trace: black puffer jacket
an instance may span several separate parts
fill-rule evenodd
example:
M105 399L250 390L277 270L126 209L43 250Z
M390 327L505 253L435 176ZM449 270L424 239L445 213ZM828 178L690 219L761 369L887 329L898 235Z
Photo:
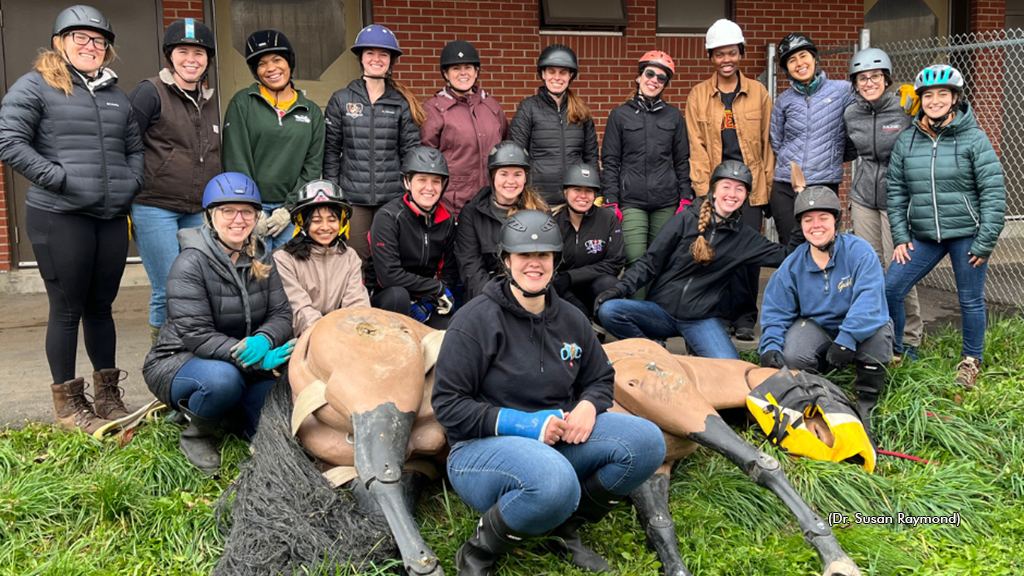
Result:
M454 249L456 228L454 219L442 205L438 204L432 214L423 214L411 204L407 194L384 205L374 217L369 238L371 261L365 272L365 283L372 290L396 286L406 288L413 297L421 298L426 296L443 295L445 289L454 288L458 280L458 273L455 262Z
M621 208L638 208L649 211L678 206L681 199L693 200L695 195L690 181L689 148L685 121L678 108L658 100L651 104L635 98L611 111L605 130L601 153L602 159L602 189L605 203L618 203Z
M599 153L595 126L591 118L580 124L567 123L567 106L564 100L560 109L545 88L541 86L537 95L526 98L520 104L509 126L509 138L527 150L531 159L530 182L538 190L549 205L562 204L562 182L564 171L568 166L583 163L597 166Z
M463 207L456 233L455 255L459 270L465 289L464 301L468 301L482 293L485 285L500 272L501 268L496 255L500 234L504 221L497 218L491 208L493 193L491 186L481 188L479 193Z
M292 337L292 310L276 268L272 268L268 277L260 281L250 276L251 259L241 256L237 264L232 264L226 253L214 243L207 226L198 228L180 230L178 238L182 251L172 265L167 281L167 319L160 331L158 339L144 362L143 375L149 389L159 400L171 407L171 384L179 369L194 357L235 363L229 349L245 337L262 334L270 340L272 348L285 344ZM274 262L258 239L257 259L268 265Z
M87 84L83 77L72 70L73 93L69 96L47 84L39 73L34 71L23 76L11 87L0 105L0 159L31 181L25 201L28 205L44 211L66 213L81 213L100 218L108 219L128 214L134 198L142 188L144 176L144 151L131 103L122 90L116 86L117 76L106 68L101 75Z
M420 132L411 115L409 104L399 92L389 86L381 97L371 105L364 81L360 78L352 81L346 88L336 91L330 99L325 113L326 140L323 164L323 177L339 184L352 204L363 206L380 206L404 194L400 172L402 159L408 150L420 145Z
M618 276L625 264L624 242L620 224L613 211L599 208L594 206L584 215L578 230L572 226L570 210L566 207L556 212L553 217L559 227L563 242L562 262L559 267L559 272L568 274L573 285L590 283L603 274Z

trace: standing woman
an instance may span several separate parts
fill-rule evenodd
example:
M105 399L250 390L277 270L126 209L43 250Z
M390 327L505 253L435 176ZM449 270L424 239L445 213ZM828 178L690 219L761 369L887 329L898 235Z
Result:
M987 263L1005 223L1006 195L1002 166L986 134L978 127L973 111L963 98L964 80L959 71L942 63L923 69L915 78L915 89L922 102L913 129L904 132L897 141L891 156L887 178L888 192L888 214L895 246L893 260L886 276L886 298L894 326L894 354L903 353L904 301L910 289L948 254L956 281L963 326L963 344L956 382L969 390L975 385L981 364L986 326L984 291Z
M892 84L890 59L883 50L871 48L859 52L849 61L849 78L855 91L853 104L845 110L844 117L848 137L855 147L861 163L855 172L849 195L852 202L851 215L854 234L868 241L878 255L885 271L889 268L894 248L887 210L887 188L886 179L889 161L894 146L900 135L912 127L913 117L904 110L899 95L886 91ZM923 328L916 288L911 288L905 301L906 317L903 340L905 344L904 353L907 358L917 361L917 350L921 342Z
M214 33L204 24L189 18L174 21L166 30L163 47L167 66L156 76L141 82L129 95L145 148L146 160L145 183L132 208L134 237L151 285L150 314L151 335L154 342L166 316L165 284L168 272L179 251L177 232L181 229L202 226L202 197L206 184L221 171L220 152L219 115L213 89L202 86L215 53Z
M239 173L224 173L211 180L204 191L205 226L183 230L178 234L182 250L173 264L167 282L168 318L144 363L143 372L148 387L159 400L186 415L189 425L181 432L180 448L190 462L202 471L213 472L221 465L214 434L218 429L240 422L247 437L253 435L265 397L276 380L271 371L288 361L293 347L291 309L280 279L263 241L253 233L261 206L260 193L251 179Z
M598 166L598 146L596 129L589 109L569 87L579 72L576 54L568 46L553 44L543 50L538 60L537 71L543 83L537 95L526 98L520 104L509 126L509 138L527 151L532 162L530 182L541 194L545 202L552 206L562 202L561 181L566 168L571 165L583 163Z
M690 151L685 120L678 109L660 98L675 71L673 60L664 52L650 51L640 59L635 80L636 88L632 99L612 111L607 122L601 153L603 165L602 180L605 205L614 210L622 224L627 268L639 260L665 223L694 199L694 192L691 186L689 158Z
M143 146L127 95L116 86L117 76L106 67L114 58L114 33L109 22L96 8L76 5L59 13L53 26L52 48L38 55L33 70L20 78L8 91L0 106L0 159L30 181L25 208L26 229L46 288L50 307L46 335L46 352L53 383L51 389L59 427L99 435L112 421L130 416L120 398L121 371L116 366L116 331L111 310L125 266L128 249L128 212L143 183L144 159ZM75 376L79 322L83 325L86 350L94 369L95 407L86 399L84 378Z
M848 83L840 80L828 80L820 67L817 48L806 35L793 33L783 38L778 47L779 63L790 80L791 87L779 96L772 111L771 126L771 140L776 159L770 203L781 243L788 243L791 231L796 224L793 209L796 193L793 188L790 162L794 162L803 172L807 186L816 185L827 186L837 193L843 178L843 162L855 158L852 148L848 151L843 112L853 101Z
M481 67L479 54L471 43L459 39L445 46L440 56L440 68L447 85L424 104L426 120L420 130L422 145L441 150L446 158L450 173L448 187L441 204L457 219L464 205L488 184L487 155L492 148L508 136L508 121L503 110L494 98L477 85Z
M476 196L467 203L456 231L455 255L465 290L464 301L468 301L482 293L485 285L501 271L500 264L496 256L501 228L507 217L522 209L548 211L547 205L534 188L527 184L530 172L530 157L522 147L511 141L502 141L489 152L488 163L490 185L482 188Z
M574 566L593 572L610 573L609 563L584 545L577 530L585 523L596 523L656 471L665 455L664 439L656 425L631 415L612 413L614 371L586 317L548 288L563 243L555 221L543 212L525 210L510 216L502 229L498 255L506 278L487 285L483 296L471 301L456 315L444 338L436 365L432 404L452 446L448 461L448 477L459 496L483 515L469 539L456 551L455 566L461 576L489 576L499 556L519 546L523 540L550 532L549 549L564 556L569 555Z
M722 19L711 25L706 36L706 49L716 74L694 87L687 99L686 118L690 148L690 172L695 193L701 196L708 194L711 171L724 160L735 160L747 164L753 175L753 183L747 198L739 212L740 221L759 233L762 228L763 212L767 208L775 163L770 137L772 103L766 88L758 81L746 77L738 70L745 51L745 41L740 27L730 20ZM734 328L738 340L753 341L756 322L760 269L752 266L737 272L730 282L730 290L722 304L726 320Z
M288 39L277 30L263 30L252 33L246 43L246 61L257 82L235 94L228 106L225 116L223 146L223 167L225 171L242 173L254 180L262 194L264 217L256 222L256 234L262 237L271 251L291 239L294 233L288 206L295 201L295 194L300 186L319 177L324 150L325 124L320 108L295 87L292 77L295 67L295 53Z
M273 257L291 306L293 317L293 333L298 336L322 317L335 310L348 307L369 307L370 303L361 272L361 259L344 243L343 234L348 225L351 208L339 187L329 180L315 180L306 184L298 191L297 200L292 210L292 221L299 232L279 250L274 251Z
M402 52L394 35L387 27L371 25L360 31L351 50L359 60L363 75L332 95L326 110L327 123L326 146L323 162L323 177L341 185L353 207L348 237L350 245L365 263L371 257L367 238L374 216L383 205L404 193L401 174L402 159L412 148L420 145L420 126L427 120L423 109L410 90L392 76L393 67Z

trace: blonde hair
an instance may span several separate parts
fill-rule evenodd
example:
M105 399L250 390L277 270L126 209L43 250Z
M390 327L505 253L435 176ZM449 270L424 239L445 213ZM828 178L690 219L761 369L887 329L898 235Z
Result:
M412 117L417 126L422 126L426 121L426 115L424 109L410 89L405 85L393 77L389 76L384 82L388 83L406 99L410 107Z
M705 266L709 264L714 257L715 253L706 240L704 233L710 221L713 208L713 203L712 194L708 194L703 202L698 219L698 237L691 246L691 252L696 262Z
M63 54L55 49L40 49L39 53L33 64L33 69L40 73L46 83L53 88L64 92L69 98L73 91L71 72L68 67L68 63ZM112 44L108 44L101 67L107 67L117 56ZM54 38L63 43L64 39L70 32Z
M575 93L570 89L566 89L565 93L567 105L567 123L582 124L592 118L591 111Z
M258 243L255 239L253 230L242 246L241 252L250 257L251 261L250 275L254 280L261 281L267 279L272 268L272 265L266 264L256 258L256 246ZM220 234L213 223L212 212L219 206L214 206L204 211L204 219L206 223L215 234ZM265 216L260 208L256 207L257 216L254 222L255 225Z

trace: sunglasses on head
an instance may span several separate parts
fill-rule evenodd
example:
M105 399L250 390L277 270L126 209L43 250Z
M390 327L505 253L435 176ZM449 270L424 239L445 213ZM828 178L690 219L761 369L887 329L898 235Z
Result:
M644 72L644 76L647 78L656 78L659 83L664 84L668 81L668 76L662 73L658 73L651 69L646 69Z

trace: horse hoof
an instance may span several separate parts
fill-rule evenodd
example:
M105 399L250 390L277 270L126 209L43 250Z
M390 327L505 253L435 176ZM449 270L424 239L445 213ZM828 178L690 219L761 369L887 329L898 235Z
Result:
M824 576L861 576L861 572L855 563L847 557L835 560L828 565L823 575Z
M406 572L408 576L444 576L443 570L437 560L435 559L425 565L412 566L406 565Z

